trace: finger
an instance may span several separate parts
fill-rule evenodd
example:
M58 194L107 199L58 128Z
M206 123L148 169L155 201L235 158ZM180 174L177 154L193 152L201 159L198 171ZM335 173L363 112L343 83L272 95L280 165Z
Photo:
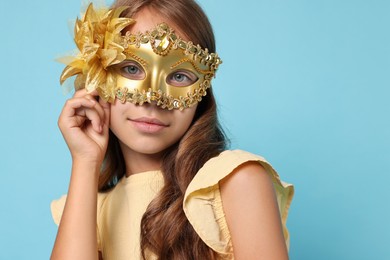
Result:
M102 99L99 99L99 103L100 107L102 107L104 114L104 123L107 127L109 126L110 114L110 108L111 108L110 104Z
M78 98L74 98L72 99L76 101L72 101L75 106L79 105L77 106L79 107L75 107L76 109L80 107L80 105L86 103L81 100L84 99L91 101L91 103L98 113L100 118L99 122L101 122L101 126L103 126L105 118L105 113L101 105L96 100L94 96L92 96L92 94L95 95L97 94L97 90L96 92L94 91L96 93L86 94L85 96ZM91 106L89 105L85 106L91 108Z
M98 91L96 90L92 90L94 91L89 92L84 88L79 90L78 90L74 93L73 97L82 97L86 95L90 95L96 97L100 96L99 95Z
M96 103L95 107L99 114L102 119L102 121L104 121L105 115L105 113L102 106L101 107L100 101L97 101L95 97L96 96L91 95L92 93L91 94L87 94L87 95L83 97L90 100L96 101Z
M94 106L93 108L81 108L77 110L76 111L76 116L81 120L80 123L83 122L85 122L85 118L86 119L91 123L92 127L97 133L101 133L103 129L102 124L103 123L102 119Z
M93 92L87 93L95 97L98 97L99 95L98 91L96 90L91 91Z
M91 122L93 129L97 132L101 133L102 129L102 126L104 118L104 111L96 101L85 98L73 98L68 100L65 105L60 117L59 122L60 125L67 125L70 127L81 127L87 118Z
M78 90L74 93L73 97L77 98L78 97L82 97L86 95L87 94L87 90L84 88L79 90Z
M71 117L75 115L76 109L82 108L80 107L92 108L96 105L97 101L89 99L83 98L73 98L68 100L67 100L62 111L62 115L66 117Z
M93 101L102 100L99 98L99 94L97 90L93 90L92 92L88 93L88 92L85 88L77 91L76 92L74 96L74 99L81 98L85 98L90 100ZM102 123L101 125L102 127L105 122L108 126L109 118L109 113L105 112L102 106L100 105L103 104L109 106L106 102L101 102L103 103L97 103L95 107L99 114L101 118L100 122L101 121Z

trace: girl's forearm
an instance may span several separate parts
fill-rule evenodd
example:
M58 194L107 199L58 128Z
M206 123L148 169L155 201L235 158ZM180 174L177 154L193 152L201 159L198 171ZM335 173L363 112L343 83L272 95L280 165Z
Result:
M79 259L86 260L94 260L98 259L97 237L97 219L97 196L99 171L100 165L74 161L72 167L72 171L68 194L53 250L51 260L58 259L70 259L75 260Z

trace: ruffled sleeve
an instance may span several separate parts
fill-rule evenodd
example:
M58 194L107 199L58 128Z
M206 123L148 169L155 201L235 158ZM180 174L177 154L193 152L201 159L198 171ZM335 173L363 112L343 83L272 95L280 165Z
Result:
M57 200L53 200L50 205L51 209L52 216L55 224L59 225L61 220L66 201L67 197L67 195L63 195L62 197ZM107 195L107 193L99 193L98 195L97 216L97 221L99 224L99 219L101 211L102 206ZM100 236L101 238L101 233L98 226L97 227L97 234L98 250L101 251L102 249L101 241Z
M231 151L229 150L223 152L218 156L209 160L199 171L188 187L185 195L183 205L184 211L189 221L197 233L206 244L223 257L227 259L231 259L233 255L233 251L230 234L227 225L223 209L219 188L219 181L229 175L239 166L246 162L253 161L259 162L271 176L276 193L280 213L282 221L284 236L288 248L289 244L289 234L286 225L289 207L294 193L294 187L290 184L281 181L277 173L272 167L264 158L244 151L238 150Z
M53 219L56 225L59 225L62 215L66 200L67 196L65 195L63 195L60 199L52 201L51 204L51 211Z

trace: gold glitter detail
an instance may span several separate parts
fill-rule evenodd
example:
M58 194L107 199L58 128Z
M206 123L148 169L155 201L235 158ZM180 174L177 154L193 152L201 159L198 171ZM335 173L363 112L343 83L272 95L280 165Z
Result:
M142 66L147 67L148 65L147 61L143 59L135 54L129 51L125 50L124 53L128 56L129 56L142 65Z
M204 74L208 74L213 73L212 71L208 70L203 70L198 67L193 60L192 60L188 58L185 58L181 60L172 65L170 68L173 69L183 63L187 62L191 63L191 64L197 72Z

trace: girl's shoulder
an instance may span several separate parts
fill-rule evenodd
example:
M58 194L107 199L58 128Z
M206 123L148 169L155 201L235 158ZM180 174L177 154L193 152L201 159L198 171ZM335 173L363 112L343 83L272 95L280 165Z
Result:
M283 229L287 245L288 245L289 237L286 224L289 207L294 193L294 187L290 184L283 182L271 164L267 162L265 158L242 150L227 150L208 160L198 172L188 187L185 194L183 206L186 216L198 234L206 244L222 255L224 255L228 258L233 254L230 234L227 225L223 208L220 191L220 182L227 177L237 171L234 171L244 164L250 162L258 163L263 167L259 167L259 174L265 171L270 177L274 186L280 213L282 219Z

